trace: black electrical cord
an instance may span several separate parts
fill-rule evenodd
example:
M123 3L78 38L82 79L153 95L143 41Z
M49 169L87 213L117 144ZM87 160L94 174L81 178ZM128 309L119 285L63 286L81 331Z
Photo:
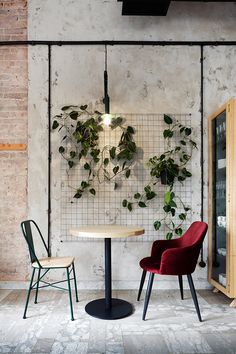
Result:
M108 80L107 63L107 45L105 45L105 59L104 76L104 95L103 102L105 106L105 113L108 114L110 113L110 99L108 93Z

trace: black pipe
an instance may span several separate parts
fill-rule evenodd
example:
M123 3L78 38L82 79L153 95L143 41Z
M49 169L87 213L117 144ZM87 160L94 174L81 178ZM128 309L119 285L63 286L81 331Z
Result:
M109 46L118 45L129 45L152 46L161 46L170 45L175 46L179 45L182 46L227 46L236 45L236 41L150 41L142 40L144 41L122 40L88 41L60 41L38 40L29 40L25 41L0 41L0 46L4 46L27 45L56 45L60 46L65 45L111 45Z
M51 256L51 46L49 43L48 48L48 244L49 256Z
M112 297L111 276L111 238L105 238L105 309L109 311L111 308Z
M201 120L200 128L201 132L200 153L200 159L201 179L201 209L200 213L201 221L203 221L204 215L204 149L204 143L203 145L204 137L204 93L203 89L204 89L203 85L204 81L204 74L203 72L204 66L203 62L204 60L203 45L201 45L201 55L200 59L201 71L201 75L200 100ZM203 245L201 248L199 266L203 268L207 265L206 264L203 259Z

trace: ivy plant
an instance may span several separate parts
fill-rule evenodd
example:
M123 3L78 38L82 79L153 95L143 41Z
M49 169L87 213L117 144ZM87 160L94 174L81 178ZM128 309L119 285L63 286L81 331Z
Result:
M153 156L149 158L147 165L149 169L150 179L149 183L145 186L142 192L136 192L130 200L124 199L122 205L131 212L136 205L141 208L146 208L151 200L158 197L156 190L156 185L160 183L166 186L164 193L162 206L164 213L164 218L155 221L153 225L155 230L159 230L162 226L167 229L166 238L170 239L175 235L181 236L183 232L182 225L186 219L188 212L190 212L191 208L185 205L180 197L174 191L174 187L176 183L184 183L184 181L192 176L191 172L188 170L187 166L192 157L193 150L198 147L197 146L196 142L191 139L192 129L180 123L180 122L165 114L164 116L164 120L166 127L163 132L163 136L167 143L167 150L162 153L158 156Z
M121 117L116 117L111 120L110 130L119 129L121 134L117 147L114 145L110 146L106 145L101 148L99 138L104 129L103 122L103 113L98 111L90 112L87 105L76 106L72 105L60 108L62 112L54 117L52 129L59 132L62 138L58 150L61 155L67 162L68 166L68 170L75 168L75 166L80 165L86 173L87 177L80 182L79 186L75 189L74 198L79 199L87 192L94 196L96 195L95 182L102 183L105 181L114 182L114 189L116 189L121 181L118 182L118 177L123 176L129 179L131 172L131 168L135 158L137 148L134 139L135 131L133 127L124 125L125 120Z

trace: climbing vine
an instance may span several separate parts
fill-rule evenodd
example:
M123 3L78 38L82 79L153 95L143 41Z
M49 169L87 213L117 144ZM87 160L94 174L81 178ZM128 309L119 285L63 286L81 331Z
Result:
M62 112L54 117L52 129L59 132L62 138L58 150L62 157L67 161L68 167L68 171L79 164L87 173L87 177L80 182L77 188L75 188L74 198L79 199L87 192L94 196L96 195L95 182L101 183L105 182L114 182L114 189L118 188L121 181L119 177L129 178L131 173L131 169L135 159L137 147L134 139L135 131L133 127L125 125L125 119L122 117L116 117L112 118L109 127L112 130L118 129L121 133L118 145L106 145L100 148L100 133L104 131L103 118L104 114L98 111L90 112L87 105L76 106L71 105L60 108Z
M185 205L180 196L176 195L173 189L176 183L184 183L184 181L192 176L191 172L187 169L187 166L192 157L193 150L197 148L196 142L191 139L192 129L184 125L167 115L164 115L164 121L167 126L162 135L167 142L167 150L158 156L152 156L148 161L147 166L149 169L150 181L144 188L142 192L136 192L130 200L124 199L122 203L123 207L128 209L131 213L135 205L141 208L146 208L152 199L159 197L156 190L156 185L160 183L166 186L163 198L163 205L164 217L155 221L153 225L156 231L163 227L167 228L166 238L171 239L174 234L181 236L183 232L182 225L186 219L188 212L190 212L191 208ZM173 148L173 138L177 143Z

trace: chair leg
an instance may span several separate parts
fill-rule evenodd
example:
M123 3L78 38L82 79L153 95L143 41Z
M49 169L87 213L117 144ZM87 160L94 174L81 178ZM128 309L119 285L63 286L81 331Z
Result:
M35 268L33 268L31 279L29 287L26 301L25 308L23 316L23 319L26 319L26 315L29 301L31 291L32 287L32 285L34 277L35 272Z
M68 287L69 295L70 306L71 312L71 319L73 322L74 318L73 313L72 296L71 291L70 279L69 268L66 268L67 272Z
M199 307L198 301L194 285L193 280L191 274L188 274L187 276L190 288L191 293L194 303L198 317L199 321L202 322L202 320Z
M137 301L141 300L140 299L140 298L142 291L146 276L146 273L148 273L144 270L143 270L141 279L140 284L139 290L138 293Z
M154 273L150 273L149 278L148 284L146 292L144 306L142 320L145 320L147 310L149 302L152 289L153 282L154 278Z
M74 281L75 290L76 298L76 302L79 302L78 297L77 287L76 276L74 262L72 264L73 271Z
M181 298L183 301L184 299L183 286L183 282L182 275L178 275L179 283Z
M36 286L35 300L34 303L37 304L38 292L39 282L40 278L41 268L39 268L38 271L37 288Z

